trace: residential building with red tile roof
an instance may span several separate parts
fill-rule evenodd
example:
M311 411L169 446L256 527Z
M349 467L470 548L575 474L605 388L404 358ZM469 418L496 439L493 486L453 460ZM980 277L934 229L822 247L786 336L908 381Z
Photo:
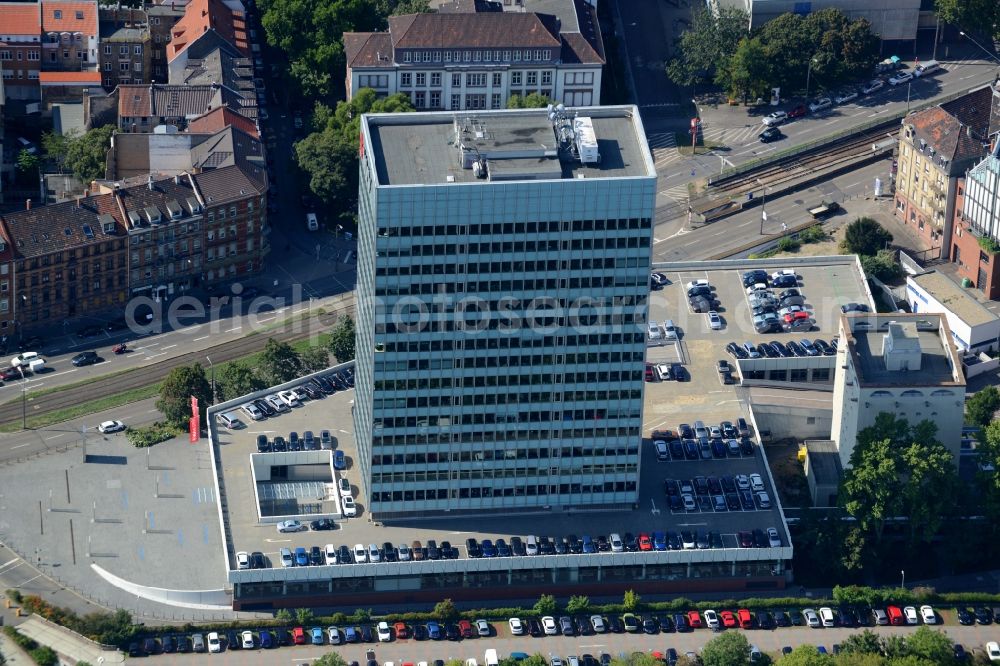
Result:
M99 14L96 0L41 0L42 26L42 71L71 71L96 70L98 65L99 27Z
M230 126L234 127L251 136L259 139L259 131L254 121L226 107L219 107L191 120L188 124L187 131L191 133L210 133L219 131Z
M192 0L186 6L184 15L173 27L170 34L170 41L166 48L168 66L172 72L174 68L183 69L188 59L202 59L222 43L226 43L232 46L244 57L250 57L250 52L245 13L231 9L220 0Z
M118 97L118 125L121 130L131 132L150 132L160 125L175 125L184 130L188 122L218 108L226 108L255 122L258 114L256 97L250 96L246 97L233 90L221 85L166 85L152 84L119 86L115 93Z
M955 99L912 114L903 119L900 135L894 198L894 215L928 242L935 256L947 259L951 251L957 196L967 170L986 156L1000 129L1000 94L988 85Z
M344 33L344 46L347 62L347 93L349 98L362 88L374 88L379 95L405 93L417 109L504 109L510 96L537 93L572 106L599 105L602 69L606 59L594 4L586 0L506 0L502 3L479 0L454 0L438 4L437 12L389 17L389 32Z
M101 89L101 76L99 71L41 71L40 76L40 84L42 108L49 111L54 103L80 104L83 98L84 91Z
M33 101L40 99L39 77L42 47L41 42L41 5L36 2L2 2L0 6L0 67L4 84L4 92L6 99Z
M233 165L242 165L251 177L259 181L259 189L266 189L266 170L263 144L258 137L246 133L235 126L227 126L213 132L190 131L186 132L142 133L117 133L112 137L111 146L107 154L106 181L124 181L152 175L156 178L169 177L181 173L198 173Z

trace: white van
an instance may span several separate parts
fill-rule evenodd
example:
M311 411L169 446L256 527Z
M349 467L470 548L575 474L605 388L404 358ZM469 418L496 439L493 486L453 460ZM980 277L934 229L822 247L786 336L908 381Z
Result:
M497 651L494 649L489 649L485 651L484 662L485 666L499 666L499 660Z
M940 63L935 60L929 60L916 66L914 70L914 77L920 77L940 69Z
M42 371L46 367L46 363L44 359L40 358L36 358L28 363L28 369L33 373L38 373Z
M307 213L306 215L307 227L309 231L317 231L319 227L318 222L317 216L313 213Z

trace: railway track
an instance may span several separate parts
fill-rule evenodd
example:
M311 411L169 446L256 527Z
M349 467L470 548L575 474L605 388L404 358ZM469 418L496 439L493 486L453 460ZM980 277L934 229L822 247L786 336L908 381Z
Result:
M335 322L340 314L354 309L353 299L309 320L289 323L269 334L262 333L248 336L196 351L189 352L117 375L96 378L90 382L32 398L29 392L27 402L27 416L35 416L55 411L118 393L151 385L163 379L173 368L203 361L206 355L211 356L215 364L247 356L262 350L268 339L273 338L285 342L293 342L308 338L318 330L326 330ZM0 423L19 421L22 416L21 399L16 399L0 406Z

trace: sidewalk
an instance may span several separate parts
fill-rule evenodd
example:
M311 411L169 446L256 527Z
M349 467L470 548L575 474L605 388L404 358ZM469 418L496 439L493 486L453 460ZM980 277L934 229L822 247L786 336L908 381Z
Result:
M76 663L82 661L92 664L100 664L123 663L126 657L120 650L106 650L96 643L67 629L34 614L18 626L18 630L41 645L46 645L53 649L59 655L68 659L70 663Z
M30 666L35 663L25 651L0 631L0 652L6 660L7 666Z

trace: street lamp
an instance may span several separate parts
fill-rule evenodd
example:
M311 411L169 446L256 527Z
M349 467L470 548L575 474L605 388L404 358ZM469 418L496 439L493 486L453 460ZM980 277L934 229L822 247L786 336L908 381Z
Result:
M960 35L964 37L970 41L974 44L984 52L992 59L1000 63L1000 58L999 58L987 49L980 44L964 31L960 31Z
M767 219L766 214L766 196L767 186L761 182L757 177L756 182L763 187L762 201L761 208L762 208L761 212L760 235L763 236L764 234L764 223Z
M211 360L209 356L206 355L206 359L210 366L211 382L212 402L213 407L216 400L216 391L215 374L214 365Z
M901 570L901 588L905 589L905 570Z
M805 98L808 102L809 97L809 93L811 72L811 65L817 61L816 57L812 57L809 61L807 71L807 82Z
M22 385L22 429L26 429L26 381L23 366L23 364L19 364L17 368L21 377L22 382L21 387Z

